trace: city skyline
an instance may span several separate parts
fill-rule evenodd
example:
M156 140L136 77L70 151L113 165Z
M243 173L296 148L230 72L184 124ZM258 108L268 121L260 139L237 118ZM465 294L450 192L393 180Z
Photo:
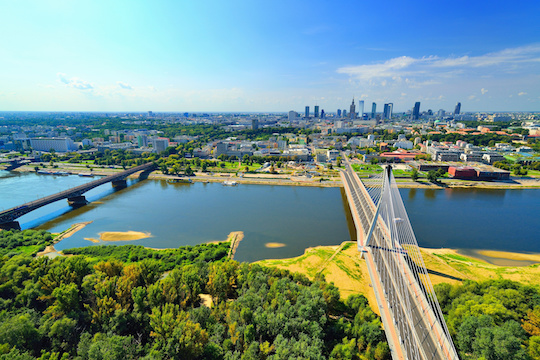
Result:
M516 6L502 2L491 2L489 6L461 1L444 4L422 1L369 4L344 1L333 3L300 1L292 3L281 1L263 4L244 1L197 3L180 3L165 1L155 4L121 1L113 2L72 3L67 1L8 2L3 5L5 18L0 27L7 36L0 40L2 81L0 85L0 111L111 111L141 112L149 110L160 112L188 111L193 112L273 112L302 111L306 105L317 106L329 113L347 107L351 100L380 104L393 103L393 112L410 111L416 102L421 102L423 109L452 111L459 101L465 111L538 111L540 100L540 40L535 27L540 17L540 3L527 0ZM353 22L347 18L348 14L358 14Z

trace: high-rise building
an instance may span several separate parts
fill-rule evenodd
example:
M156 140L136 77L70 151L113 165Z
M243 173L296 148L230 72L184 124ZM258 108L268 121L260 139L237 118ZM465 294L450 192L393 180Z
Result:
M314 110L314 116L315 118L319 118L319 106L317 105L315 105Z
M347 117L347 110L345 109L344 108L342 114L344 119L345 118Z
M383 117L383 119L391 119L392 117L393 103L386 103L388 104L384 104Z
M138 142L138 146L141 147L147 147L148 145L148 140L147 136L143 134L144 135L139 135L137 138Z
M305 108L305 117L308 118L309 118L310 112L310 108L311 107L307 106Z
M413 120L417 120L419 119L420 109L420 102L416 102L413 109L412 114L412 118Z
M155 138L157 139L153 139L152 143L154 150L154 152L159 153L166 150L166 149L169 145L169 140L166 138Z
M259 124L259 120L257 119L252 119L252 130L258 130Z
M288 116L288 120L291 121L296 120L296 119L298 115L296 112L296 111L291 110L290 112L289 110Z
M458 102L455 107L454 114L455 115L459 115L460 113L461 108L461 104L462 103Z
M325 117L325 113L323 108L321 111L321 119L324 119Z
M355 119L356 117L356 107L354 101L354 97L350 106L350 108L349 115L351 119Z
M343 110L339 109L337 111L337 117L340 118L342 113L342 111Z
M363 118L364 110L364 100L360 100L362 101L359 101L359 107L358 112L359 114L359 118Z
M387 119L388 105L389 104L385 103L383 108L383 112L382 117L383 119Z
M376 104L374 101L372 104L371 118L374 119L376 118Z

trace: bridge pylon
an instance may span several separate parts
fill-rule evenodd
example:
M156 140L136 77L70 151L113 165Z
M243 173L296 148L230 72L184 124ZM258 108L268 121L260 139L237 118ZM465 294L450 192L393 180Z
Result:
M88 202L85 197L86 196L81 195L80 196L76 196L67 198L68 204L72 207L80 207L86 205Z

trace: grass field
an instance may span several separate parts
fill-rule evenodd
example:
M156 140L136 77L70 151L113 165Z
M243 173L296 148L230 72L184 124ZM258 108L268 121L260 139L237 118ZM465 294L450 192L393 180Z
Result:
M362 294L367 297L374 311L378 311L366 264L360 255L354 242L345 242L338 246L324 246L306 249L304 254L295 258L259 261L261 265L276 267L304 274L312 280L319 273L323 274L328 282L333 282L335 286L339 288L343 299L352 294ZM457 284L465 280L482 281L492 279L506 279L536 286L540 285L540 263L527 266L498 266L473 257L460 254L455 250L449 249L421 249L424 262L429 273L432 284L446 283ZM491 252L479 252L494 259L501 258L518 261L540 262L540 255Z

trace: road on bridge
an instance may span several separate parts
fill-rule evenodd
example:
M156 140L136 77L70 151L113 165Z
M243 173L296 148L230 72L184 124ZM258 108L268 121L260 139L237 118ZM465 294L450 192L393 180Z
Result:
M369 246L365 244L377 207L362 183L348 163L345 170L341 174L349 202L357 228L359 247L365 257L373 286L381 313L385 330L392 352L393 359L459 359L450 338L449 340L440 322L445 320L438 317L436 313L427 300L424 287L417 273L418 264L408 256L408 252L392 239L391 231L380 215L377 215L377 223L371 236ZM396 222L393 231L399 233L404 230L399 228L406 225Z
M155 168L155 164L151 162L128 169L119 173L113 174L97 180L51 195L0 212L0 228L21 228L16 220L16 219L36 209L54 202L64 199L72 200L71 204L81 205L87 202L82 195L83 194L92 189L109 182L114 183L118 181L122 181L128 176L137 172L152 170Z

